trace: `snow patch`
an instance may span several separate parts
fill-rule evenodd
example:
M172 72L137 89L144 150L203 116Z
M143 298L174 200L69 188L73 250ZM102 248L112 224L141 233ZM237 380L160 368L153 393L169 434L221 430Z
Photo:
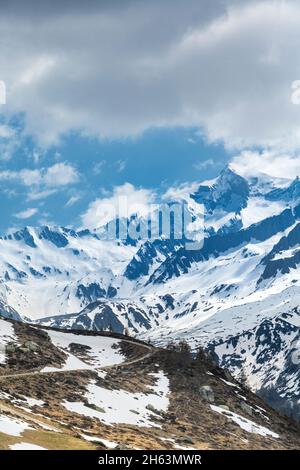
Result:
M11 342L17 343L16 342L16 337L13 326L10 322L4 320L0 320L0 363L5 363L6 357L6 346Z
M32 429L29 425L29 424L24 422L17 419L6 416L0 415L0 432L6 434L13 436L19 436L27 429Z
M88 369L92 370L112 365L116 365L122 363L125 358L120 352L118 347L121 341L113 338L101 336L90 336L70 333L66 333L50 330L45 330L48 334L53 344L65 352L68 356L66 362L61 369L50 367L45 367L41 372L50 372L60 370L69 370ZM69 352L70 346L71 343L86 346L85 354L86 358L85 360L80 359Z
M156 384L150 388L151 393L147 394L141 393L132 393L122 390L110 390L98 386L92 381L88 386L88 391L86 395L87 401L97 409L93 409L80 402L70 402L66 401L62 404L70 411L92 418L97 418L104 423L109 425L118 423L149 427L155 426L159 427L158 423L153 423L152 419L157 416L153 411L148 409L150 406L161 412L166 412L169 404L169 381L162 371L152 374L156 379Z
M9 446L11 450L49 450L47 449L42 447L34 444L23 442L19 443L17 443Z
M233 412L225 410L222 408L214 405L210 405L211 409L216 412L225 416L230 419L238 425L242 429L250 433L258 434L264 437L268 437L279 438L279 435L264 427L257 424L252 421L237 414Z

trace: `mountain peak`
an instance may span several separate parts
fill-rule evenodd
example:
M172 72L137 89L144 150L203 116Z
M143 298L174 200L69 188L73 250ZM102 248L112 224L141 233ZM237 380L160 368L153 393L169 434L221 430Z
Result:
M232 167L230 163L227 163L223 168L220 173L220 176L226 175L233 176L240 176L236 170Z
M196 193L192 194L191 197L198 203L203 203L208 211L212 211L216 209L220 209L226 212L232 212L239 213L247 204L249 193L249 187L248 182L234 171L228 164L221 172L219 176L215 179L212 186L200 185Z

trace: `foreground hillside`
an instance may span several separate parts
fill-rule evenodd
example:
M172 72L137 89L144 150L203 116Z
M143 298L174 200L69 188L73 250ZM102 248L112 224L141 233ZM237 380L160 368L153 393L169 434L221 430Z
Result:
M236 382L230 375L217 367L205 356L200 354L197 359L192 359L186 346L182 344L180 350L155 348L148 344L139 342L125 336L82 332L64 332L1 319L0 324L0 449L106 449L300 449L300 429L292 422L278 414L242 385Z

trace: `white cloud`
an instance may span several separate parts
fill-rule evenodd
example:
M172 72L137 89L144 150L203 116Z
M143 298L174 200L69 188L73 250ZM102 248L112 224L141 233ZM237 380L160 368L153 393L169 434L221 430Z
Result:
M224 140L227 146L243 148L255 145L267 146L282 145L292 147L300 147L300 107L292 105L290 99L292 81L299 79L300 59L298 48L300 41L300 4L293 0L241 1L209 0L163 1L153 0L152 2L132 1L102 3L84 10L78 6L62 16L62 7L50 14L44 9L29 8L29 14L9 15L8 6L1 11L0 30L2 41L0 64L8 88L7 112L26 111L26 130L36 136L43 143L54 143L62 133L78 130L85 134L106 137L134 136L153 126L195 126L202 130L210 141ZM42 18L32 31L30 14ZM168 29L164 24L168 17Z
M6 124L0 124L0 160L5 161L10 160L17 150L21 148L23 144L23 139L17 130ZM2 113L4 111L1 109Z
M76 183L79 179L79 175L76 169L70 163L58 163L46 168L30 170L32 169L23 169L19 171L4 170L0 172L0 181L11 181L15 180L26 186L32 187L33 186L42 186L48 188L56 188Z
M57 192L57 188L43 190L39 190L39 188L38 187L34 187L27 195L27 200L30 201L39 201L37 200L45 199L49 197Z
M51 187L64 186L78 182L79 176L76 169L72 165L64 163L58 163L50 167L46 170L42 176L43 183L47 186Z
M190 194L196 192L199 186L199 182L194 182L192 183L183 183L179 185L173 186L167 189L167 191L163 194L162 199L163 201L170 202L174 202L185 201L190 200Z
M42 153L36 150L35 149L32 153L32 159L35 164L38 165L43 155Z
M105 161L107 160L102 160L98 162L94 165L93 169L93 173L97 175L100 175L102 173L103 169L107 162Z
M42 215L42 216L38 221L38 226L55 226L56 224L54 220L50 218L48 214L44 214L46 215Z
M9 126L5 124L1 124L3 125L0 125L0 137L1 139L5 139L13 137L15 133L14 129Z
M79 180L79 174L75 168L69 163L58 163L47 168L35 169L23 169L19 171L4 170L0 172L0 181L5 181L16 182L30 189L28 192L26 197L28 201L35 201L47 198L67 186L77 183Z
M254 151L243 151L232 159L231 166L234 169L240 174L244 176L256 176L260 173L264 173L270 176L281 178L287 178L294 179L297 175L300 176L300 156L298 152L288 153L284 153L280 151L272 150L267 150L262 152Z
M66 203L64 207L66 208L71 207L77 202L80 200L80 196L71 196Z
M121 159L117 161L115 165L118 173L120 173L124 171L126 167L127 163L126 160L121 160Z
M38 209L36 208L29 208L16 214L15 215L16 218L24 220L25 219L31 218L33 216L38 212Z
M112 194L108 197L99 198L92 202L85 213L81 217L83 226L89 228L99 228L111 220L119 213L120 216L129 217L134 214L138 214L140 216L146 216L151 209L151 204L153 204L155 200L155 194L152 190L135 188L132 184L126 183L123 185L114 187Z
M204 170L214 166L217 165L217 161L216 163L213 159L206 159L206 160L198 162L193 165L195 169L201 171L199 170Z
M43 174L44 172L38 169L34 170L27 169L23 169L19 172L11 173L15 175L16 179L20 179L21 182L26 186L40 185L42 182L43 178Z

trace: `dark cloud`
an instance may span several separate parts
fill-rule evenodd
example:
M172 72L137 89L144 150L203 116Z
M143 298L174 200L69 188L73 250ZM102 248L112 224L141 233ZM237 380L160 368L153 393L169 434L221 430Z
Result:
M118 9L126 8L139 2L139 0L85 0L87 1L79 0L54 0L50 1L30 0L1 0L1 14L10 14L15 16L22 15L35 17L36 16L56 15L63 14L90 13L94 11L110 11Z
M288 135L291 142L298 140L297 108L291 105L289 98L291 80L296 79L300 64L298 57L300 6L293 1L279 2L271 0L264 2L245 1L197 0L70 2L65 0L61 2L2 2L0 22L1 51L0 60L1 78L6 81L8 90L8 103L5 110L11 113L22 111L26 112L26 129L43 142L52 142L63 133L75 129L88 134L104 137L132 136L154 126L197 126L213 141L223 139L228 146L262 145L273 144Z

